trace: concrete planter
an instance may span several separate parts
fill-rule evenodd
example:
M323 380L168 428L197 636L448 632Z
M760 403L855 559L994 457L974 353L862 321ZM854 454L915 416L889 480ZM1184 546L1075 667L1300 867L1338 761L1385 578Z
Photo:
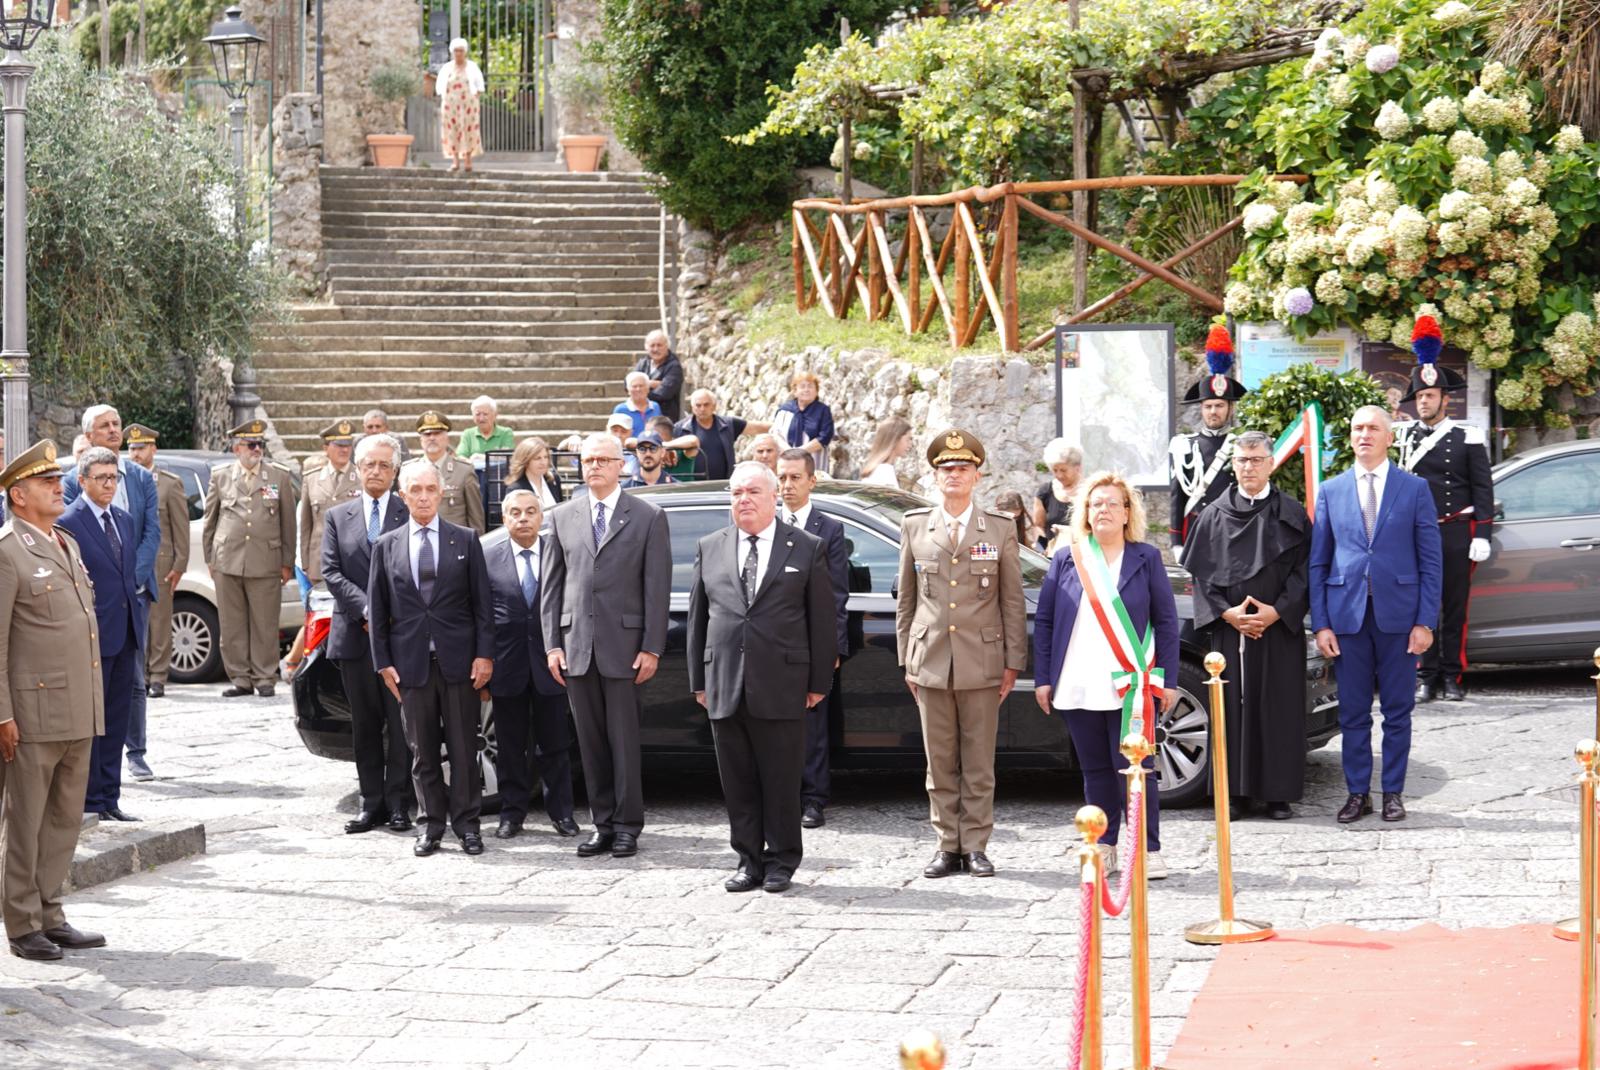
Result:
M366 139L372 155L374 165L381 168L401 168L405 166L414 137L408 134L397 134L391 135L369 134Z
M604 135L566 135L559 139L567 170L571 172L591 172L596 171L607 140Z

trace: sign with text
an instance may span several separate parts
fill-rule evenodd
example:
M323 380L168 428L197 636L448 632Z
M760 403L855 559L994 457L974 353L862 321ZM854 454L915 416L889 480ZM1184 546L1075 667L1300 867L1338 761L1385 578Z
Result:
M1322 333L1299 341L1282 323L1241 324L1236 325L1235 338L1238 365L1236 377L1248 389L1256 389L1266 377L1286 370L1293 365L1310 363L1322 370L1340 372L1348 370L1356 363L1359 341L1354 331L1342 330Z

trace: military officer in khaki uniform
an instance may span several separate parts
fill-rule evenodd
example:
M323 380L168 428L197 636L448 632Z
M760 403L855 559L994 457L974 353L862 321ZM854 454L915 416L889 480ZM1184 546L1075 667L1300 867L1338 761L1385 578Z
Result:
M912 510L903 519L896 622L899 660L919 708L928 766L926 784L939 848L923 874L934 879L964 870L980 877L995 873L985 849L993 826L994 764L999 707L1027 665L1028 639L1015 523L1008 514L977 508L972 500L985 454L981 443L967 432L952 428L935 436L926 453L944 502L942 507Z
M81 825L93 738L104 733L104 706L93 593L74 538L53 525L66 508L54 443L38 443L0 472L9 521L0 530L0 783L3 794L3 860L0 864L0 906L12 954L29 960L59 960L63 950L105 946L104 936L75 929L66 920L58 893L69 871Z
M451 422L438 411L430 410L420 414L417 430L423 452L439 473L442 495L437 515L445 521L470 528L480 534L486 531L485 514L476 470L472 464L455 456L450 445Z
M272 697L276 675L282 584L292 580L295 551L295 498L290 472L263 460L265 423L257 418L231 430L236 463L214 469L205 506L202 539L203 553L217 590L221 655L232 686L221 693L226 698L255 694Z
M174 592L189 562L191 521L187 496L181 477L154 466L159 432L136 422L125 429L124 438L131 459L151 473L156 480L160 542L154 567L158 588L150 608L146 667L147 695L154 698L162 697L169 673L172 644L171 620ZM147 766L143 770L143 732L139 736L137 752L130 725L128 760L135 779L149 779Z
M325 512L333 506L361 495L361 478L351 460L353 443L357 428L352 420L339 420L319 432L324 445L325 463L314 469L308 467L303 477L298 520L299 540L298 564L313 585L321 583L320 561Z

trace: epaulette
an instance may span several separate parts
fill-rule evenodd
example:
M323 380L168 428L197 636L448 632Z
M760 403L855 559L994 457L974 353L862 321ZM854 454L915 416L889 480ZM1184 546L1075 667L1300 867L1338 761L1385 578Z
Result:
M1173 435L1169 443L1169 453L1174 453L1187 452L1190 442L1194 436L1193 433L1182 433Z
M919 507L912 509L906 511L903 516L908 517L918 515L932 514L934 507L930 505L925 507Z
M268 459L265 463L269 466L276 469L284 474L293 477L294 471L286 465L277 461Z
M1465 444L1487 446L1487 437L1484 429L1476 425L1465 423L1458 424L1462 431Z
M0 539L3 539L9 536L13 533L13 529L9 520L2 525L0 525Z
M1010 522L1014 522L1015 517L1008 513L992 507L987 507L983 510L988 516Z

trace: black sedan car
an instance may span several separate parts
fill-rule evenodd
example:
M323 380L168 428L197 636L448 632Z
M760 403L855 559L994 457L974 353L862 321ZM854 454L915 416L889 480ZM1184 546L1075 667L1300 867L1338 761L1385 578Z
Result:
M819 486L813 503L843 524L850 549L850 630L852 655L839 669L829 710L833 769L921 768L925 763L918 713L897 663L895 605L901 521L905 511L927 505L922 499L883 487L831 481ZM690 483L635 491L668 511L673 561L671 613L668 647L656 676L645 688L641 738L646 764L681 763L715 768L709 719L690 693L684 651L689 590L698 539L730 523L725 483ZM1190 806L1207 796L1211 753L1201 648L1194 642L1189 576L1179 568L1168 567L1183 624L1178 702L1157 723L1157 758L1164 806ZM327 625L325 612L317 614L307 640L312 649L292 685L297 728L309 751L323 756L351 761L349 710L337 669L321 653ZM1002 768L1075 768L1070 741L1061 720L1043 715L1036 705L1032 679L1022 679L1000 710L996 764ZM1308 747L1318 747L1337 733L1336 699L1331 670L1308 642L1305 716ZM486 800L495 795L493 711L485 702L479 754ZM1048 563L1042 555L1023 549L1022 570L1030 621Z

